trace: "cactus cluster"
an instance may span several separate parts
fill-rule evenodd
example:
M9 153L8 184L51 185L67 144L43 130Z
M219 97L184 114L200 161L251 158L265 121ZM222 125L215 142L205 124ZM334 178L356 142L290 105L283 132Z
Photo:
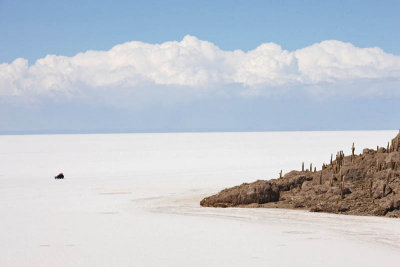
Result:
M345 162L345 157L343 151L338 151L340 152L337 152L336 156L336 160L333 162L335 163L333 167L334 168L334 172L337 174L338 174Z
M339 168L344 165L345 156L343 152L344 151L339 151L336 155L336 164L338 167Z
M393 162L392 159L389 164L390 169L393 170L397 170L398 168L398 163L397 162Z
M390 149L389 147L390 152L399 151L400 149L400 137L399 135L397 136L393 139L392 138ZM400 129L399 132L400 134Z
M345 164L346 158L343 150L337 152L335 160L333 160L333 154L331 154L330 161L330 165L323 163L321 172L319 173L317 183L322 186L323 178L323 172L331 167L332 171L331 177L329 179L329 186L332 187L335 181L338 181L338 186L340 190L340 196L342 200L346 194L345 185L345 176L342 169ZM376 165L371 166L371 171L376 173L387 169L394 170L398 169L398 164L392 160L388 163L380 162L378 158L376 161ZM388 141L387 148L381 148L381 152L389 153L393 151L399 151L400 147L400 137L392 140L392 145ZM386 183L383 184L382 189L382 196L385 196L385 194L389 194L392 192L389 185L392 173L391 175L390 171L387 176ZM369 191L369 196L373 199L373 178L367 181L366 185L361 184L362 191L367 190ZM355 146L353 141L351 148L351 154L349 158L351 159L351 163L353 164L356 157L355 150ZM302 163L302 171L316 172L316 166L313 170L313 165L311 162L309 169L305 169L304 161ZM360 158L364 159L364 155L360 153ZM377 145L377 154L379 151L380 147ZM282 177L282 173L280 173L280 177ZM365 174L363 177L365 178Z
M382 170L383 169L383 165L380 161L379 163L379 159L377 159L376 166L376 172L378 172Z
M355 154L355 144L351 144L351 154L345 157L343 151L336 152L336 160L331 153L330 164L323 163L319 172L312 162L309 167L302 162L302 173L294 171L284 175L282 170L278 170L280 179L275 179L267 181L257 181L251 184L246 184L223 190L214 196L202 200L201 206L228 207L234 206L253 207L281 207L308 208L312 211L318 211L362 215L374 215L394 217L400 217L400 199L397 193L400 192L400 172L399 168L400 160L400 134L384 147L377 147L377 151L365 148L359 156ZM251 202L244 201L242 197L247 196L250 191ZM265 198L274 195L274 200ZM247 190L250 185L252 190Z
M330 186L332 187L333 186L334 176L334 175L333 172L329 181Z

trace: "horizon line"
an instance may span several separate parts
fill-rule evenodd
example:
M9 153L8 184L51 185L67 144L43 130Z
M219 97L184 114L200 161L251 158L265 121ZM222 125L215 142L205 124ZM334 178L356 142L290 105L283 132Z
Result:
M369 131L373 132L380 131L400 131L400 129L330 129L296 130L276 130L270 129L272 130L183 130L181 131L177 130L167 131L159 130L161 131L153 130L134 131L126 130L112 130L110 131L104 130L42 130L31 131L27 130L15 131L0 131L0 136L32 135L91 135L120 134L164 134L197 133L255 133L278 132L352 132Z

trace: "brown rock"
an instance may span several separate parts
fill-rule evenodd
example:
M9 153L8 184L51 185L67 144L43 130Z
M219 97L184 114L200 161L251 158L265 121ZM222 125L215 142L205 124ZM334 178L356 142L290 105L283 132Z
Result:
M219 193L210 197L205 198L199 203L203 206L214 207L229 207L244 204L258 203L259 204L277 201L279 200L279 195L280 191L278 186L274 183L266 181L257 181L250 184L244 184L228 189L223 190Z
M400 133L392 140L390 152L383 148L379 148L378 153L372 149L364 149L362 155L342 156L339 163L335 160L330 164L325 164L323 170L315 172L303 171L292 171L286 174L282 178L265 181L257 181L253 183L247 183L224 190L215 195L203 199L199 204L209 207L245 207L306 208L314 212L326 212L361 215L368 215L400 217ZM342 176L338 173L340 168Z
M373 154L376 152L372 149L365 148L364 150L363 148L363 154Z

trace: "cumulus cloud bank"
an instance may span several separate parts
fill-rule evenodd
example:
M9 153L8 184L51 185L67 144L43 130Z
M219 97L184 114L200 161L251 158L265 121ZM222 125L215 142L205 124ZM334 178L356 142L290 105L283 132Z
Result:
M219 88L240 87L242 93L251 91L256 94L284 92L288 88L318 88L321 92L327 87L334 94L334 84L377 83L389 81L397 85L400 79L400 56L390 54L377 47L369 48L358 48L351 44L333 40L324 41L295 51L288 51L273 43L265 43L247 52L241 50L224 51L212 43L187 35L181 42L173 41L160 44L151 44L134 41L117 45L107 51L88 51L71 57L52 55L48 55L29 66L27 59L17 58L11 63L0 64L0 97L15 96L32 96L54 94L81 94L88 90L114 91L118 89L138 91L151 87L162 88L169 87L193 90L219 90ZM379 94L379 86L368 91ZM399 87L395 86L387 91L396 93ZM357 90L363 90L356 86Z

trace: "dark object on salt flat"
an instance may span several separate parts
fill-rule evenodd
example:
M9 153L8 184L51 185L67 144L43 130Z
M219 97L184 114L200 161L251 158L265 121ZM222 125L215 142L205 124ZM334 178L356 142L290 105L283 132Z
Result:
M63 173L59 173L58 175L53 178L57 179L64 179L64 177Z

